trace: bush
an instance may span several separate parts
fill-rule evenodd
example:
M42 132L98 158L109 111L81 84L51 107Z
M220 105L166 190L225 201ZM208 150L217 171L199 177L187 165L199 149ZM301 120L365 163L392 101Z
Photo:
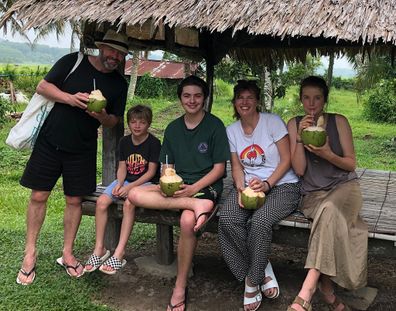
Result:
M368 119L372 121L379 122L396 123L396 78L391 80L382 80L378 83L375 86L370 93L369 97L364 103L364 116Z
M35 92L38 84L43 78L43 76L38 76L32 75L34 76L26 75L20 75L22 76L17 76L13 83L16 90L23 92L28 98L31 98Z
M7 120L7 114L12 111L14 110L12 104L8 100L1 98L0 99L0 126L2 126Z
M221 79L216 79L214 85L214 95L217 97L227 98L231 100L233 96L233 86L230 84L226 82Z
M162 79L151 77L148 73L138 78L135 94L143 98L149 98L162 97L162 96L167 93L163 91L166 89L166 84Z
M332 87L339 89L352 90L352 91L356 89L356 82L354 78L347 78L337 77L333 77L332 83Z

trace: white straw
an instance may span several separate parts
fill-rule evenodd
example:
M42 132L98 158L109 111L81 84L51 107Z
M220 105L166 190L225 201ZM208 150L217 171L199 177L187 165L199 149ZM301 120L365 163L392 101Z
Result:
M96 82L94 77L93 82L93 87L95 91L96 89Z

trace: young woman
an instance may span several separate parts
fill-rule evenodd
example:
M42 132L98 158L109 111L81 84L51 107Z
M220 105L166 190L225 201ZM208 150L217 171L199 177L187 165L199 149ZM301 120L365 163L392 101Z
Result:
M302 211L306 217L313 220L308 247L308 254L305 266L308 272L301 289L293 303L288 309L295 311L311 310L311 299L317 287L321 291L322 297L332 311L351 310L348 306L340 301L334 294L333 282L347 289L356 289L365 285L367 276L367 240L368 236L367 227L360 217L359 212L362 206L362 199L360 189L355 171L356 161L350 125L345 117L339 114L327 113L323 110L327 101L329 91L325 81L320 77L310 76L302 81L300 88L300 97L306 116L298 116L288 121L292 166L297 175L302 176ZM327 133L327 142L321 147L316 147L312 145L304 145L301 140L301 134L304 129L316 123L320 115L324 117L324 127Z
M260 306L262 298L262 292L268 298L276 298L279 294L279 288L269 260L273 225L289 215L298 205L300 194L300 188L297 176L292 171L290 167L290 155L288 134L285 124L278 115L267 113L258 113L258 106L260 90L254 81L240 80L234 88L234 97L232 101L237 121L226 128L227 132L231 154L232 174L235 186L229 195L227 201L220 211L219 228L219 236L221 249L226 262L235 277L240 281L245 281L244 305L244 311L257 310ZM255 191L261 191L266 193L265 204L256 210L245 209L241 202L241 192L248 186Z

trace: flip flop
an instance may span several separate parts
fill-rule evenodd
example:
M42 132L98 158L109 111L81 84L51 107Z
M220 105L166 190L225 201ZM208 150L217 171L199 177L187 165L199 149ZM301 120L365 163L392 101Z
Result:
M277 298L279 296L280 292L279 286L272 268L270 261L269 260L265 270L265 277L269 277L272 279L271 280L261 285L261 290L266 298L273 299ZM265 291L272 288L276 288L276 291L271 295L265 295Z
M101 266L100 264L99 270L104 273L109 275L113 275L115 274L122 268L126 265L127 262L124 258L122 261L117 258L118 257L111 256L110 258L105 261ZM112 268L114 270L107 270L103 269L104 266L108 266Z
M184 311L188 310L187 309L187 303L188 291L188 287L185 288L185 293L184 300L174 305L171 304L171 297L168 304L167 310L173 311L175 308L179 308L184 305Z
M196 221L196 225L200 217L204 216L208 216L209 219L209 217L212 213L212 211L208 211L210 212L203 212L197 216ZM204 226L208 219L206 219L196 231L197 232L199 232L202 227Z
M25 286L30 285L34 282L36 274L35 272L36 266L35 266L28 272L27 272L22 268L19 270L22 274L28 278L29 276L33 274L31 281L32 282L26 283L28 282L22 282L17 275L16 282L17 284Z
M81 274L78 274L77 270L80 265L81 267L81 263L77 261L77 263L75 266L69 265L65 263L64 264L63 257L60 257L56 259L56 263L63 267L66 271L69 276L75 278L79 278L84 275L84 269ZM69 269L73 269L77 274L78 275L72 275L69 271Z
M90 273L93 272L99 268L110 256L110 251L108 250L106 250L105 254L101 257L93 253L91 254L89 258L85 264L84 268L84 272ZM89 265L93 267L90 270L86 269L86 266Z
M196 221L203 215L208 215L208 217L204 223L199 227L195 233L195 235L198 239L206 230L206 228L207 226L217 214L219 207L219 205L215 205L210 212L206 212L202 213L197 217Z

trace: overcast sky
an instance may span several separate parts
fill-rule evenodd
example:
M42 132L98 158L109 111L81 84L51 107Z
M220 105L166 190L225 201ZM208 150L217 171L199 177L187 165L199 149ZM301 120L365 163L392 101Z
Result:
M58 41L55 34L51 34L46 37L45 39L41 39L38 43L47 45L53 47L65 48L69 48L70 46L71 34L71 30L67 30L64 35L60 36ZM16 42L27 42L26 39L21 36L17 34L13 37L9 32L6 36L1 30L0 34L0 38L3 39ZM28 33L29 38L32 39L34 38L34 31L30 30ZM78 44L75 45L78 46Z

